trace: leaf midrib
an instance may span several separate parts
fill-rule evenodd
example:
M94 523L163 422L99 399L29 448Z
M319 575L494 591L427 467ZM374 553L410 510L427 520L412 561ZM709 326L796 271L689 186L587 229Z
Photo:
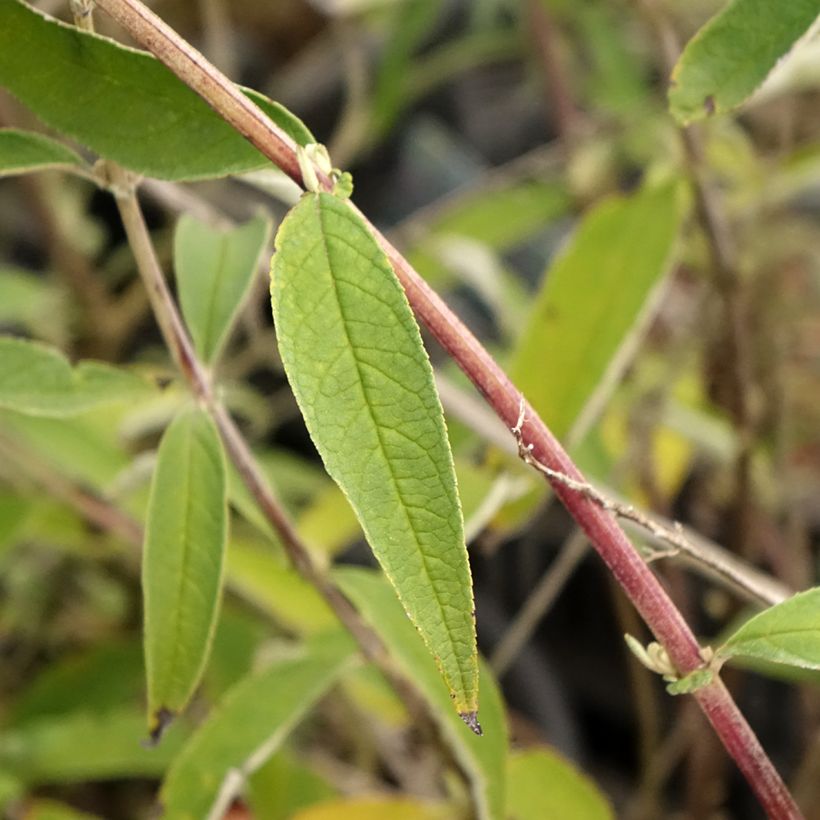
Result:
M346 317L340 297L328 246L322 209L320 205L320 194L315 196L316 210L320 228L321 244L330 275L335 301L342 320L342 326L356 370L357 381L364 403L372 423L383 459L387 465L390 478L396 494L400 500L402 513L413 536L427 582L436 593L434 597L441 621L444 626L459 675L463 694L467 696L472 689L467 687L458 651L451 634L449 624L445 614L435 582L429 570L427 559L407 510L404 497L394 473L392 463L387 454L379 425L376 420L365 389L359 360L347 327ZM439 660L443 672L445 666ZM401 594L396 587L400 598Z

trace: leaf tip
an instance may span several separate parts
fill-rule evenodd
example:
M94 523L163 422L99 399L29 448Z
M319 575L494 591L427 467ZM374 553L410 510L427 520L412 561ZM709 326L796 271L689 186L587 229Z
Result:
M470 711L468 712L459 712L459 716L475 735L479 736L483 736L483 731L478 719L477 711Z
M158 745L166 730L176 717L176 713L165 707L161 707L152 714L149 724L149 737L143 742L147 748L152 748Z

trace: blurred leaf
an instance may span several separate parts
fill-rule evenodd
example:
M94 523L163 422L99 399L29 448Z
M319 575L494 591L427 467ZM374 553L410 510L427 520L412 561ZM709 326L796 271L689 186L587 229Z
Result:
M345 797L333 799L304 809L294 814L290 820L384 820L388 818L392 820L450 820L453 816L453 808L444 804L431 802L409 797Z
M606 0L573 5L569 11L570 18L577 22L584 49L582 57L590 66L587 70L580 72L588 87L588 97L596 109L601 109L623 119L634 117L636 109L647 99L648 90L640 63L630 48L632 32L625 29L632 21L629 17L619 13L620 9Z
M0 490L0 554L2 554L3 548L11 544L26 518L30 508L30 502L20 496Z
M296 655L275 660L264 669L245 678L233 687L192 737L169 771L161 790L160 797L166 820L200 820L207 817L221 817L247 778L277 750L291 730L326 692L344 670L353 649L350 639L343 633L331 633L308 643Z
M117 418L110 408L99 408L71 418L60 419L30 416L0 410L0 425L4 431L14 436L21 445L31 450L32 456L42 460L63 475L103 492L120 472L126 469L130 462L128 457L117 439Z
M82 159L68 147L42 134L11 128L0 128L0 177L61 166L78 166L83 164Z
M340 568L333 573L335 580L368 622L379 634L406 675L410 676L432 706L433 716L456 760L468 776L480 820L502 820L504 816L507 743L507 729L503 704L496 684L487 668L482 663L480 684L482 697L480 717L484 733L482 738L475 736L453 712L448 691L442 682L421 638L404 613L382 577L368 569Z
M175 180L204 178L244 172L271 164L257 150L154 57L42 15L17 0L0 0L0 82L48 125L102 155L146 176ZM245 91L246 95L298 144L316 142L306 127L291 112L255 92Z
M403 81L409 68L413 54L441 15L441 7L438 0L403 0L391 13L390 25L376 79L373 98L372 125L375 132L382 133L392 125L403 104L405 86Z
M62 418L80 413L96 406L126 401L151 389L147 382L127 372L102 363L88 360L79 363L73 368L60 351L46 345L14 337L0 336L0 407L31 415Z
M512 753L509 758L507 773L507 820L542 820L546 818L571 818L575 820L614 820L615 815L608 801L589 778L582 774L570 763L547 747Z
M436 250L436 241L447 236L467 237L481 242L492 250L505 251L548 225L567 211L571 203L568 193L562 185L526 179L509 185L481 189L457 198L450 204L445 203L442 212L431 219L429 223L420 227L425 233L421 241L412 243L406 256L413 266L431 283L436 283L446 276L445 266ZM414 225L413 230L408 232L408 239L412 240L416 230Z
M65 306L61 303L60 292L44 277L25 270L3 265L0 269L0 323L24 330L35 336L56 344L65 341L67 321Z
M294 814L298 809L329 798L335 795L335 790L324 778L283 751L273 756L249 778L249 787L245 796L253 816L262 820L292 820Z
M241 595L263 610L269 613L286 628L300 634L314 634L326 630L336 624L335 616L313 586L301 578L291 566L285 563L284 558L269 546L232 536L228 557L228 575L232 587L239 591Z
M671 183L644 189L627 198L610 198L586 215L567 248L549 271L512 358L511 376L559 440L567 436L585 408L595 407L623 370L658 296L660 283L669 267L682 215L678 184Z
M717 651L718 658L722 661L738 656L763 660L807 669L820 670L820 586L797 594L776 606L769 608L753 617L737 630Z
M431 367L408 302L383 252L353 211L331 194L308 194L291 211L279 229L272 265L272 303L281 356L292 388L311 435L330 475L342 488L357 513L369 543L437 662L454 698L455 709L467 719L477 711L478 683L472 588L452 457Z
M159 450L147 513L142 575L146 672L148 685L148 711L149 731L156 738L173 716L185 708L204 670L214 633L221 590L228 523L225 458L218 433L211 419L202 409L190 409L179 414L164 434Z
M37 799L36 801L27 805L25 811L24 820L96 820L97 816L76 809L68 805L51 800L45 799Z
M340 488L334 484L330 484L323 492L319 492L300 514L297 521L297 528L301 537L309 546L333 556L362 535L361 526L349 502Z
M216 701L232 686L251 671L257 649L268 634L269 629L258 616L255 617L238 608L222 607L211 648L210 657L203 680L203 687L210 701Z
M677 120L684 124L718 113L726 112L739 105L761 85L775 65L810 28L820 13L817 0L792 0L782 3L769 0L732 0L723 10L709 21L688 43L672 73L669 94L670 109Z
M222 349L239 310L247 295L270 237L271 223L267 217L257 217L244 224L225 231L221 231L188 215L183 215L178 222L174 242L174 263L182 311L197 350L206 363L213 363Z
M61 714L76 713L91 709L98 713L103 713L129 703L137 705L143 693L141 647L137 641L98 644L82 654L59 659L48 666L26 687L9 712L8 719L11 724L18 726L48 717L56 719Z
M144 717L138 709L124 709L95 713L85 711L51 717L29 723L20 729L7 730L0 734L0 768L10 772L31 785L125 778L154 777L161 775L178 752L183 736L177 732L170 732L162 748L146 749L141 742L144 731Z

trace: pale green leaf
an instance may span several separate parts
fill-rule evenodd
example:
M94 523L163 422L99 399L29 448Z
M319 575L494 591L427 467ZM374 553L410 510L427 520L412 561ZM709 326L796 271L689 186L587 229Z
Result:
M160 794L166 820L200 820L211 817L221 817L245 782L281 745L291 730L335 682L350 660L353 647L348 637L341 633L332 633L316 639L292 654L276 660L263 669L244 678L231 689L192 737L169 771Z
M670 264L681 217L678 185L669 183L644 189L629 197L616 197L604 201L585 217L565 251L549 270L513 356L510 375L556 436L565 439L585 407L599 404L620 373L654 302L654 298Z
M482 663L480 682L482 697L481 719L484 737L477 737L463 724L452 710L449 695L420 637L407 618L384 580L372 571L353 568L340 568L334 572L334 579L385 643L405 674L410 677L431 705L433 716L459 765L468 776L479 820L504 820L507 743L507 727L503 704L497 685L487 667Z
M720 660L725 660L738 656L820 671L820 587L815 587L797 594L783 602L767 609L753 617L740 627L718 650L717 655Z
M156 738L172 717L185 707L202 675L214 633L220 596L228 525L225 458L217 431L209 416L203 410L190 409L177 416L163 436L151 488L146 524L142 577L144 604L144 636L148 697L149 730Z
M345 491L360 521L368 541L439 666L459 712L467 719L477 711L477 661L471 581L452 457L431 368L407 300L383 252L353 211L343 202L328 194L307 194L290 213L278 231L272 267L272 303L282 361L310 433L329 473Z
M820 2L816 0L790 0L783 2L768 0L732 0L723 10L709 21L686 46L672 74L669 98L671 111L679 122L686 123L729 110L739 105L760 86L777 63L812 25L820 13Z
M56 801L45 799L38 799L26 806L25 820L98 820L98 815L93 815Z
M34 336L56 344L64 341L67 336L67 326L69 318L62 302L60 290L46 277L23 269L3 265L0 269L0 323L12 327L21 329Z
M167 179L192 179L240 173L270 165L264 157L193 92L152 56L46 17L18 0L0 0L0 82L46 124L100 154L144 175ZM306 127L285 108L250 90L245 94L298 143L316 142Z
M136 709L142 694L142 656L138 640L125 643L102 643L83 653L62 658L45 667L42 672L29 683L9 711L8 723L19 726L48 717L56 718L61 714L78 713L92 704L96 712L112 711L126 703L132 703Z
M170 732L161 748L146 749L141 742L144 731L144 718L139 709L135 707L95 713L84 711L48 717L16 729L0 732L0 769L9 772L30 785L160 776L179 750L182 737L177 731Z
M82 159L70 148L42 134L9 128L1 128L0 133L0 177L63 166L75 166L82 165Z
M0 340L0 407L26 414L56 418L63 418L81 413L97 406L129 400L150 390L149 385L143 380L123 370L96 361L84 361L72 367L59 350L42 344L22 339L4 336Z
M270 236L271 224L269 219L261 216L225 232L185 214L178 222L174 243L174 262L182 311L198 352L207 363L212 363L221 351L236 316L249 290Z
M615 815L611 806L592 781L556 753L545 747L512 753L509 758L507 772L507 803L506 820L543 820L547 818L571 818L575 820L614 820Z
M231 541L227 559L227 572L232 588L240 592L243 597L262 610L270 614L287 629L301 635L311 635L328 629L336 624L336 619L329 607L313 586L303 579L284 559L283 555L274 553L269 544L261 544L233 537Z
M387 820L451 820L458 810L445 804L405 796L393 797L380 796L364 797L353 796L334 798L303 809L291 816L290 820Z
M336 791L324 777L283 749L271 758L249 779L247 792L244 796L253 817L268 820L292 820L294 813L301 808L335 796Z

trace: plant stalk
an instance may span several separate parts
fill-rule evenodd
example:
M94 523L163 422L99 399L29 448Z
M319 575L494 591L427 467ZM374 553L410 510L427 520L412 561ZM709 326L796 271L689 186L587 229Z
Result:
M389 258L417 317L425 324L479 390L507 427L514 431L523 408L520 438L541 464L580 483L584 478L551 432L482 345L383 235L363 217ZM134 38L156 56L285 173L302 185L294 144L223 75L138 0L97 0L99 6L120 23ZM611 515L587 497L560 482L549 479L553 489L617 579L682 676L704 666L699 645L679 611ZM797 820L802 817L790 793L717 674L712 682L693 694L770 817L779 820ZM322 185L329 191L333 183L325 175L317 174ZM317 583L325 581L317 572Z

